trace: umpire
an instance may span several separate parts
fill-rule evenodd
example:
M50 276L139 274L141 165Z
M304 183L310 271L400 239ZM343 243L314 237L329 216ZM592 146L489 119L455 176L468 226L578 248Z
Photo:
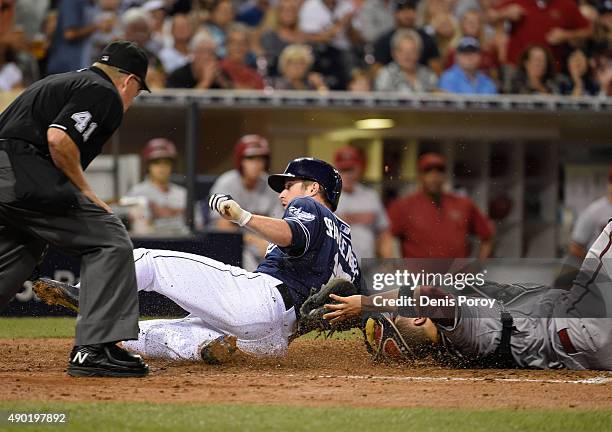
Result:
M48 244L81 258L81 277L80 312L77 318L75 344L69 360L68 374L74 376L145 376L149 369L139 356L133 356L115 344L119 341L138 338L138 297L131 241L124 226L106 203L97 197L87 182L83 171L102 150L103 145L120 125L124 113L142 90L149 91L145 81L148 64L146 53L131 42L119 41L108 44L100 57L90 68L48 77L31 85L0 115L0 310L4 308L32 273Z

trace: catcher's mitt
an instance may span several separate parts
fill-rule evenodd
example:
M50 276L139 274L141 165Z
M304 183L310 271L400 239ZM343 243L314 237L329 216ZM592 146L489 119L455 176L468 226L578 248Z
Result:
M330 294L334 294L345 297L358 294L358 290L350 281L340 278L335 278L331 280L318 291L313 288L310 295L302 305L300 309L300 316L297 327L297 330L293 337L295 338L315 330L329 337L336 331L343 331L361 327L361 320L359 316L354 319L348 319L336 324L332 324L322 317L327 311L324 307L325 304L337 303L330 298Z

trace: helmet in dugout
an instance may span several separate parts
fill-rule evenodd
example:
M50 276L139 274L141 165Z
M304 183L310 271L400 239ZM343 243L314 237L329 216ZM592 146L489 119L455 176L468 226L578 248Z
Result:
M241 137L236 143L234 150L234 164L236 169L240 171L242 170L242 165L241 163L244 158L255 157L264 157L269 158L270 154L270 150L268 142L264 137L254 134L249 134Z

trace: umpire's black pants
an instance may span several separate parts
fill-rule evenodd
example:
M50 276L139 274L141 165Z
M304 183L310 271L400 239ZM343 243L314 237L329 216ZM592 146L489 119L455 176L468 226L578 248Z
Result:
M46 245L50 244L67 253L81 257L81 285L75 344L80 345L138 339L138 296L131 241L125 228L118 218L95 205L82 194L77 195L78 205L59 213L45 212L21 208L18 203L11 200L11 189L14 176L4 157L0 160L0 188L0 311L4 308L32 273L41 256ZM0 152L0 156L6 156L5 152Z

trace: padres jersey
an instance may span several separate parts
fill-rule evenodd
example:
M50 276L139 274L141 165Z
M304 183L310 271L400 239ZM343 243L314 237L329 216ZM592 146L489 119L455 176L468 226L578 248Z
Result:
M291 201L285 211L283 218L289 225L293 234L292 244L287 247L281 247L271 244L268 248L265 258L256 271L270 275L284 282L291 293L297 309L310 294L311 288L319 289L333 277L343 277L353 282L359 290L361 286L361 272L351 243L350 226L334 215L328 208L309 197L301 197Z
M118 92L108 76L95 66L84 70L50 76L35 83L26 89L0 116L0 138L24 141L35 147L48 159L50 158L47 140L47 128L57 128L63 130L75 143L80 151L82 168L86 168L97 155L101 153L103 145L120 125L123 117L123 105Z

